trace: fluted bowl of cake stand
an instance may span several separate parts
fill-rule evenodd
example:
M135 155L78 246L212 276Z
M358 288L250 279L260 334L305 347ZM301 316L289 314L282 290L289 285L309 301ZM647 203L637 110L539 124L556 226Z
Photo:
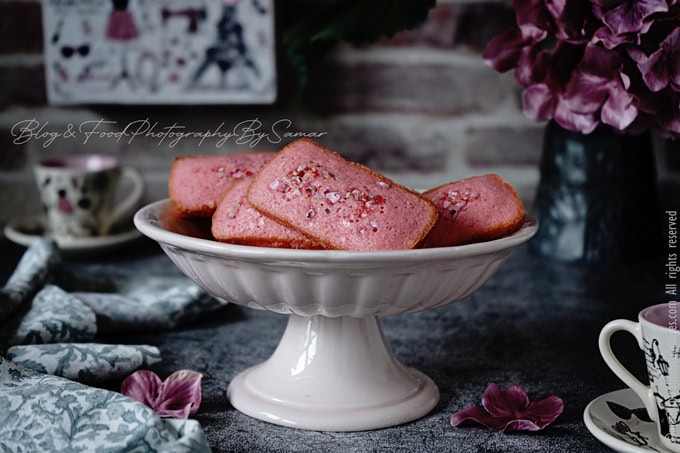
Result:
M227 397L236 409L252 417L285 426L324 431L360 431L398 425L425 416L439 401L439 392L432 380L419 371L402 365L393 354L382 332L378 317L431 309L465 298L492 276L507 258L513 248L529 240L537 230L537 220L528 216L519 231L501 239L468 245L425 249L360 252L333 250L296 250L226 244L209 239L195 224L174 216L169 199L143 206L135 215L134 223L143 234L156 241L183 273L213 296L254 309L268 310L290 316L279 345L268 360L239 373L228 386Z

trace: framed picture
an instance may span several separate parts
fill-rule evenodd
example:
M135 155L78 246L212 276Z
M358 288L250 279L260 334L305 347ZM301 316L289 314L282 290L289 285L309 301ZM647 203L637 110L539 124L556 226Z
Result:
M274 102L276 97L276 78L273 6L273 0L43 0L46 81L49 101L54 104L118 103L123 104L264 104Z

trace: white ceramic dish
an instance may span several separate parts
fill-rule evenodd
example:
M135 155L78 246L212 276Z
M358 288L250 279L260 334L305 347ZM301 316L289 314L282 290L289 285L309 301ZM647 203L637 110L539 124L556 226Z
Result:
M86 253L107 250L122 246L142 236L140 232L131 224L125 228L119 227L113 230L110 234L99 236L76 238L54 238L61 251L69 253ZM42 224L37 218L30 218L11 222L5 226L4 231L5 236L11 241L24 246L28 246L35 239L45 234Z
M234 245L193 237L192 225L171 216L167 199L145 206L135 214L134 223L143 234L157 241L175 264L189 277L211 294L237 304L292 315L278 348L267 361L240 373L229 385L228 397L235 408L256 418L287 426L328 431L364 430L396 425L420 418L438 403L439 393L433 382L419 371L402 366L392 353L383 336L377 316L419 311L441 306L465 297L481 286L507 258L512 248L529 240L537 230L537 220L529 218L518 232L498 240L456 247L370 252L323 250L296 250Z
M596 438L615 451L622 453L644 453L652 451L670 453L662 444L658 436L656 425L649 420L644 405L635 393L631 389L627 388L599 396L588 404L584 412L584 421L587 428Z

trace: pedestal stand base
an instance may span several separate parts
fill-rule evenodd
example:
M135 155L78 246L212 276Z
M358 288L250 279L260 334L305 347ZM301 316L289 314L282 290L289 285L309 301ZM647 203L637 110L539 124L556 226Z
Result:
M393 426L414 420L427 414L439 401L439 392L432 380L417 370L403 367L392 354L385 340L378 320L374 317L362 319L344 317L330 318L321 316L305 317L291 315L285 332L275 352L267 361L244 371L235 377L229 386L227 394L232 405L238 410L255 418L284 426L321 431L359 431Z

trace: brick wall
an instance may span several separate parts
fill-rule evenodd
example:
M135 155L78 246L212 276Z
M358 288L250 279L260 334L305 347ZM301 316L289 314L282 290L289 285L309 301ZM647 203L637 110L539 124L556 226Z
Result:
M490 38L512 24L515 16L508 0L441 0L421 27L363 48L340 47L315 71L309 88L300 99L293 95L292 72L282 57L279 69L279 100L271 107L148 107L96 106L57 107L47 105L44 84L40 2L36 0L0 0L0 207L0 223L37 211L36 191L33 186L31 166L37 159L60 152L91 151L114 153L143 172L148 185L146 201L165 197L167 173L173 157L181 154L236 152L248 149L232 144L218 148L187 142L175 147L139 139L130 144L101 139L85 145L60 141L44 148L35 140L22 145L12 144L11 127L19 121L35 118L57 129L73 124L100 119L117 122L112 129L144 117L168 126L176 121L191 130L208 130L222 123L230 125L257 117L265 128L281 119L289 119L294 130L328 132L318 141L413 187L427 187L475 174L497 172L514 184L529 206L538 178L537 163L539 158L543 126L525 119L520 110L519 91L511 75L500 75L485 66L480 55ZM662 151L669 144L659 141L661 179L673 179L678 175L668 168L679 168L677 153ZM283 29L298 14L301 2L277 2L277 30ZM277 145L268 144L258 149L277 149Z

